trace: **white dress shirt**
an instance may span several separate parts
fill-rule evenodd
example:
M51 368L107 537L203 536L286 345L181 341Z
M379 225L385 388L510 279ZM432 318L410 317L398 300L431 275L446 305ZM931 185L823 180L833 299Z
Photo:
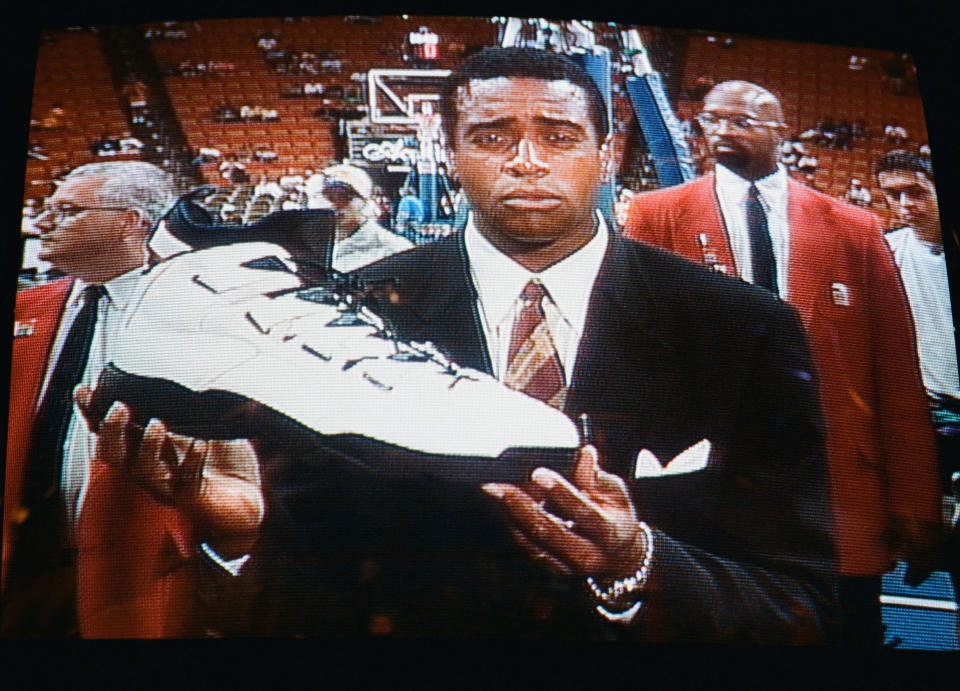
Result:
M740 278L748 282L753 282L752 263L746 205L751 182L741 177L719 163L716 167L715 187L731 248ZM776 172L755 182L758 190L758 198L765 212L776 265L779 294L782 299L787 300L789 271L788 178L786 169L779 164Z
M100 298L96 323L90 347L87 364L80 383L93 388L102 369L110 360L112 345L116 343L117 332L122 325L124 313L134 295L143 269L138 268L104 283L106 294ZM90 468L90 462L95 450L95 437L88 429L80 410L74 404L74 412L67 429L60 486L64 500L68 522L71 532L76 526L76 522L86 492ZM46 393L50 378L69 331L82 306L82 293L87 284L77 279L73 286L65 307L51 351L38 403L38 408Z
M591 292L609 242L609 232L602 217L598 212L598 230L592 239L581 249L540 273L533 273L499 251L477 230L471 217L466 226L464 239L472 278L478 294L477 304L495 377L500 379L507 369L509 348L513 325L522 306L521 294L528 281L535 280L543 285L547 294L542 302L547 324L562 365L566 384L570 385L579 344L583 334Z
M927 391L938 396L960 399L960 379L958 375L956 346L945 255L941 247L938 251L919 239L912 228L905 227L886 234L885 238L893 250L895 261L898 266L913 318L923 383Z
M335 270L346 273L375 262L386 257L413 247L413 243L407 239L380 226L376 221L371 219L362 224L354 233L345 239L335 243L332 261L332 266Z

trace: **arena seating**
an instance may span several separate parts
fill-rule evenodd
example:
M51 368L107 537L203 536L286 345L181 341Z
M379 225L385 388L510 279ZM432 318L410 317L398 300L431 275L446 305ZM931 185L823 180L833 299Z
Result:
M441 36L441 50L435 66L452 68L464 53L495 41L496 27L486 19L389 16L374 22L359 17L348 21L341 17L224 19L182 23L185 38L152 40L152 49L158 64L176 67L185 61L216 66L196 76L166 76L163 82L190 147L212 146L228 157L240 158L252 181L320 169L341 154L337 119L320 119L313 113L319 108L357 107L356 103L313 96L281 98L283 92L313 81L348 91L359 86L351 77L374 67L403 67L403 46L408 33L424 25ZM893 224L870 171L874 159L893 146L881 136L885 123L904 125L914 146L926 141L922 105L916 93L895 94L885 83L880 65L891 56L888 52L737 36L729 48L720 40L710 42L705 31L689 34L681 68L681 93L694 91L698 80L744 79L762 84L780 95L792 135L814 126L821 120L865 120L872 136L858 142L848 151L807 146L819 163L813 185L836 197L844 195L850 178L857 177L868 185L873 197L872 209ZM31 128L30 142L42 142L49 159L27 161L25 197L44 197L54 176L76 165L98 159L88 148L101 134L121 134L126 128L121 97L114 86L96 32L88 30L50 30L53 41L40 46L32 119L42 121L57 104L65 109L67 126L56 129ZM271 69L255 41L265 33L277 37L277 48L293 52L331 53L342 62L339 71L321 70L319 74L278 74ZM277 109L276 122L215 123L212 110L225 103ZM633 117L629 109L615 108L618 119L627 121L614 131L616 159L633 160ZM200 167L203 179L210 184L231 184L222 178L216 161ZM691 120L699 103L680 98L674 105L680 120ZM273 161L248 160L259 145L278 153ZM862 70L849 70L849 57L854 52L868 61ZM163 30L162 23L142 25L144 33Z
M334 161L337 153L337 123L331 119L320 120L312 113L323 105L335 108L344 102L335 98L331 104L319 97L280 98L285 88L297 88L308 82L321 82L326 90L338 86L346 91L359 85L350 76L378 66L402 67L401 48L408 33L426 24L441 35L446 52L442 52L436 67L450 67L465 47L492 42L495 30L487 20L463 18L435 18L403 20L399 17L386 17L371 26L350 26L340 17L285 20L279 18L214 20L186 24L188 39L153 41L154 56L160 64L176 66L187 60L197 63L221 62L233 69L199 76L166 76L165 84L191 147L212 146L227 156L268 143L279 155L275 161L268 163L243 161L253 180L262 174L274 179L285 174L301 174L307 169L317 170ZM294 75L273 73L256 44L257 37L268 32L277 37L277 48L293 52L332 53L342 62L339 71ZM212 111L224 102L239 108L242 104L278 110L279 119L274 122L236 123L214 123ZM207 183L225 184L218 173L216 164L208 164L202 169Z
M120 136L129 129L122 108L121 96L112 83L110 69L96 33L86 30L60 30L45 32L53 41L39 45L31 118L36 124L30 126L29 143L42 142L48 160L27 159L24 198L42 198L52 191L50 183L56 176L78 165L98 160L121 160L127 158L139 158L139 154L121 154L103 159L92 153L90 147L101 135ZM50 115L51 109L60 107L64 111L59 128L46 129L40 123Z

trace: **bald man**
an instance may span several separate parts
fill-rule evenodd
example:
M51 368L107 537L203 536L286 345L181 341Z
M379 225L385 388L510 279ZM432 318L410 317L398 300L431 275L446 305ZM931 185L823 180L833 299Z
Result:
M634 197L628 211L625 235L668 249L714 269L763 287L794 305L802 317L817 368L821 398L828 429L828 451L846 643L853 645L881 645L883 639L879 599L882 575L903 558L909 563L908 582L919 583L929 572L936 554L939 507L935 446L925 406L907 304L878 219L871 213L817 192L789 179L778 159L785 125L779 100L766 89L742 80L719 83L705 97L698 120L716 165L713 171L692 182Z

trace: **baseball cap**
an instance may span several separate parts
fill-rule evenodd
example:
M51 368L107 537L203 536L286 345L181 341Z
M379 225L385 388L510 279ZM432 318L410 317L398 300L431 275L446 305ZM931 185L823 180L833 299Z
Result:
M371 179L365 171L355 166L347 164L336 164L321 171L327 182L335 182L340 183L349 187L363 199L369 199L373 191L373 184Z

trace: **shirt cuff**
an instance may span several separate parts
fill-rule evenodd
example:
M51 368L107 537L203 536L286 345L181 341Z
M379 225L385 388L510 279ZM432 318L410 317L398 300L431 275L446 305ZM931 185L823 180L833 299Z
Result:
M232 576L239 576L241 569L249 559L251 555L247 554L232 560L225 560L219 555L206 543L201 543L200 547L204 554L216 565L227 572Z
M624 625L628 625L632 624L642 607L643 602L641 601L636 603L626 611L622 612L610 612L600 605L596 606L597 612L608 621Z

